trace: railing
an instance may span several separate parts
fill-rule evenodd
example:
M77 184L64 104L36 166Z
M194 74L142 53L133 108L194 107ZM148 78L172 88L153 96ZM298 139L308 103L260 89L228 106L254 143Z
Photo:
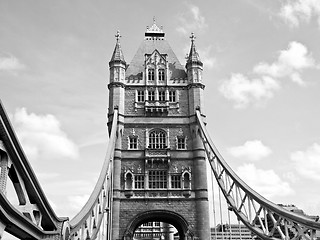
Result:
M92 193L87 202L80 212L69 222L70 228L70 239L80 240L91 239L111 239L111 233L112 196L112 177L114 149L115 148L117 128L118 116L118 111L114 110L112 126L106 157L99 178L95 187Z
M316 222L310 218L288 211L266 199L253 190L242 180L236 175L220 154L210 138L202 119L201 113L198 110L196 113L199 126L199 132L212 170L219 186L229 205L229 210L233 211L240 220L255 234L264 239L280 239L284 240L295 239L305 239L310 240L315 239L316 230L320 230L320 222Z

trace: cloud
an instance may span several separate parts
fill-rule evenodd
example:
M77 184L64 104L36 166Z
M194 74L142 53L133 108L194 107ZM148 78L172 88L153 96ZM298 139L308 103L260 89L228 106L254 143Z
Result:
M201 60L204 65L205 68L209 68L209 69L213 68L216 64L216 58L212 57L210 54L212 46L209 46L207 47L203 50L200 49L198 50L199 54Z
M0 53L0 72L3 71L10 72L14 72L18 70L24 69L25 67L17 58L9 54Z
M78 149L77 145L68 138L66 133L61 130L60 123L56 117L50 114L46 115L37 115L33 113L28 114L26 108L17 109L13 117L13 123L15 127L17 133L24 149L27 155L31 159L43 159L43 160L64 158L75 159L79 157Z
M320 2L317 0L298 0L294 1L288 2L286 4L282 6L279 14L281 18L282 18L292 27L298 27L300 24L300 22L304 22L309 23L312 17L318 18L317 19L319 27L320 25Z
M260 78L249 79L242 74L237 73L232 75L230 79L223 82L219 88L219 92L220 91L224 97L235 102L235 108L243 108L247 107L249 103L254 102L260 101L265 99L269 99L273 97L276 90L280 89L280 86L278 82L272 78L267 76L263 76Z
M300 86L305 84L301 78L300 74L304 69L311 68L316 68L315 61L312 56L304 45L298 42L292 41L294 42L290 42L288 48L285 50L280 51L278 58L274 63L270 64L263 62L259 63L254 67L253 72L262 75L267 75L271 76L275 78L290 77L292 81L298 83Z
M232 147L228 149L229 153L235 157L239 158L243 158L243 160L256 161L268 156L272 153L271 149L263 144L260 140L254 140L250 141L247 141L241 146Z
M191 32L198 31L200 32L207 28L207 24L204 16L201 15L200 10L196 5L190 4L186 4L187 8L188 8L187 11L179 15L178 18L180 25L176 30L184 35L189 35Z
M319 176L320 168L320 145L317 143L315 143L309 147L304 151L299 151L293 152L290 156L290 157L293 162L295 168L298 173L299 174L304 177L313 180L320 181L320 174Z
M69 204L70 207L76 210L80 211L87 201L89 199L90 195L86 194L82 195L78 195L70 196L67 197Z
M274 92L280 89L280 78L288 77L294 82L301 86L305 86L306 84L301 75L304 69L314 69L319 68L312 56L312 55L304 45L294 41L289 43L288 48L279 52L279 55L276 60L272 63L261 62L254 66L251 75L253 76L250 78L240 73L233 73L230 79L222 82L219 89L223 96L230 100L234 101L236 108L244 108L253 102L257 105L263 100L269 99L274 96Z
M268 199L272 199L273 197L286 196L293 194L294 192L290 185L282 179L272 170L265 170L256 168L253 164L246 164L237 168L236 172L242 180L246 182L250 187L264 197Z

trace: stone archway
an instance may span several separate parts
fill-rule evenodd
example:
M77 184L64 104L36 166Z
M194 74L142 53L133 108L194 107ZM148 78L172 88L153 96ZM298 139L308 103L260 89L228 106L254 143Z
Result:
M179 234L180 240L192 240L194 235L187 221L180 215L174 212L166 210L153 210L149 211L146 211L137 215L128 225L125 232L124 236L124 240L132 240L135 230L142 224L148 222L156 221L165 222L170 224L174 226L177 230Z

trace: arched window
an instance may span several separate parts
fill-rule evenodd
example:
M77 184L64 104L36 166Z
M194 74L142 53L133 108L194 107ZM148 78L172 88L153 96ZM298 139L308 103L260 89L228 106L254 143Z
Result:
M128 190L132 190L133 184L133 176L131 172L127 172L125 175L125 189Z
M165 79L165 69L159 69L158 72L158 77L159 81L164 81Z
M186 172L183 174L183 188L186 189L191 189L191 178L190 173Z
M155 130L151 132L150 131L149 138L149 148L154 149L163 149L167 147L166 140L166 135L165 131L161 130Z
M154 69L148 69L148 80L154 80L155 78L155 73Z

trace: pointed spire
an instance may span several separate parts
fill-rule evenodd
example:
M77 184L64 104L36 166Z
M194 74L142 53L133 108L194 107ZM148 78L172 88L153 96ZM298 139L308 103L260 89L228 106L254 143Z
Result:
M187 62L186 66L187 66L192 63L196 63L202 66L203 66L203 64L200 59L198 52L196 51L195 42L196 37L195 37L194 33L191 33L190 40L191 38L191 46L189 54L187 58Z
M118 29L116 36L115 34L116 40L116 45L111 59L110 62L119 61L125 64L126 64L123 53L122 52L120 42L121 34L120 36L120 32Z

